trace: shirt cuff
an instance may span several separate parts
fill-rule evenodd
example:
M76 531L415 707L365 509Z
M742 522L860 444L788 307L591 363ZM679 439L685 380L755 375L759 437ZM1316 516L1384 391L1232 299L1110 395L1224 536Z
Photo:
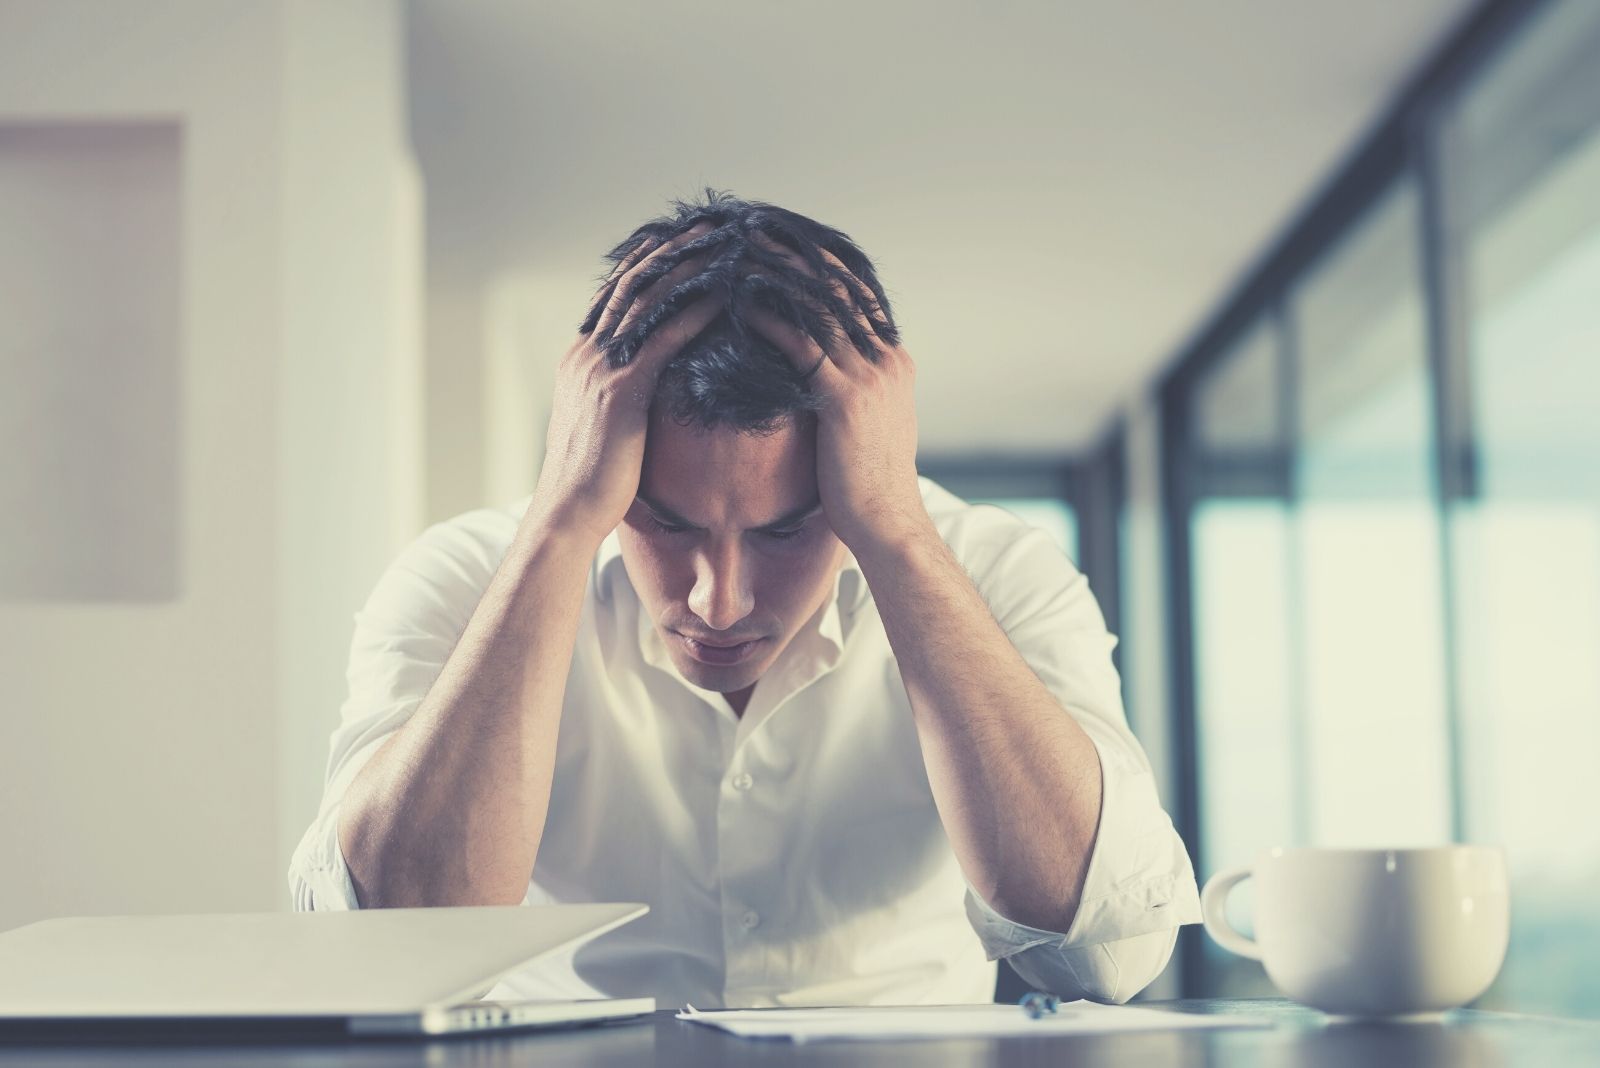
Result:
M305 833L287 871L293 911L357 911L360 906L338 838L338 806L319 817Z

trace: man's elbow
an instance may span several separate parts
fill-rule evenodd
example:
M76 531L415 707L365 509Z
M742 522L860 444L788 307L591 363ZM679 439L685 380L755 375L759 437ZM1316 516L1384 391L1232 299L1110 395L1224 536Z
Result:
M1034 947L1009 959L1012 966L1025 980L1066 1000L1084 999L1104 1004L1125 1004L1147 987L1166 969L1175 947L1177 927L1108 942L1068 949Z
M1105 949L1114 966L1110 971L1109 982L1101 982L1084 997L1106 1004L1124 1004L1149 986L1166 969L1174 950L1178 928L1164 929L1108 943Z

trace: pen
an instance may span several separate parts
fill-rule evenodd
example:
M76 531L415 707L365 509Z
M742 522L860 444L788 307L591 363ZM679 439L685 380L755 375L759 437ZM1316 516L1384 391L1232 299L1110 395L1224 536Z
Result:
M1055 1013L1060 1005L1060 998L1055 995L1038 991L1030 991L1019 998L1019 1005L1030 1018L1037 1019L1048 1013Z

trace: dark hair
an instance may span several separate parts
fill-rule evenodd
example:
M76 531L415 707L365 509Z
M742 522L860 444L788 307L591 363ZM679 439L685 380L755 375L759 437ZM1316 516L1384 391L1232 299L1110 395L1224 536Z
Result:
M597 345L614 368L627 365L657 327L703 295L720 296L724 309L674 355L661 372L655 398L678 422L709 427L726 425L747 433L769 433L797 413L818 410L822 400L804 372L746 321L745 311L752 306L768 310L827 348L830 328L818 305L842 325L848 341L873 360L878 355L867 333L855 319L855 307L862 307L878 338L892 346L900 341L888 300L870 260L843 232L772 204L746 200L706 187L702 201L673 200L673 212L645 222L605 255L614 269L645 237L665 242L706 220L715 227L641 272L634 300L683 260L711 251L712 256L699 275L681 282L622 336L596 334ZM825 248L870 289L876 308L858 298L855 306L840 300L830 284L843 276L821 253ZM757 231L798 253L818 276L805 273L777 254L750 240ZM584 334L595 330L609 296L599 300L579 328Z

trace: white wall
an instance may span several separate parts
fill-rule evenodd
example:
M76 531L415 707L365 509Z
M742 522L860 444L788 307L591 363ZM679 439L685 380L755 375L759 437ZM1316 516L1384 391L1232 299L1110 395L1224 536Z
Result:
M354 613L365 601L383 568L421 526L422 359L418 305L422 273L420 180L405 145L403 16L390 0L294 0L285 6L283 200L284 343L279 357L277 634L280 725L279 882L294 846L318 809L330 730L338 721Z
M429 522L445 520L472 508L510 502L534 490L543 458L558 363L577 336L577 329L595 286L582 274L557 276L509 272L483 277L442 271L432 262L427 283L427 396L426 517Z
M583 275L507 274L496 276L487 287L485 326L484 411L482 439L485 501L511 501L534 490L545 454L545 437L551 412L559 362L577 338L577 328L594 294L595 284Z
M419 520L417 456L392 448L418 432L415 300L418 195L405 163L398 70L401 37L395 0L215 2L211 0L10 0L0 11L0 124L166 119L181 126L180 341L181 399L176 456L179 505L177 598L167 601L0 601L0 672L6 681L0 727L0 849L0 930L52 914L285 908L287 851L315 807L328 731L336 720L351 619L378 572ZM43 382L22 379L16 365L0 368L0 381L42 398ZM129 254L108 238L102 257ZM10 517L37 528L45 516Z
M427 469L425 478L427 519L435 522L483 505L486 462L483 426L485 415L485 357L487 320L486 297L481 286L470 281L444 282L429 277L426 285L425 362Z

